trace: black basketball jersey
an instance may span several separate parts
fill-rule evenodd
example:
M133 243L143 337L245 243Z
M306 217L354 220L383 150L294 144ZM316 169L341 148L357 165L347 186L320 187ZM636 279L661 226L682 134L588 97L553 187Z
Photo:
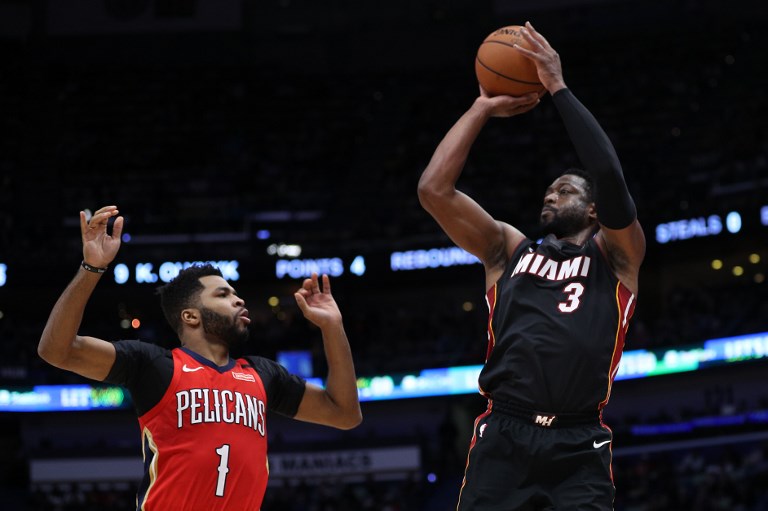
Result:
M583 247L561 241L550 235L540 244L527 239L517 247L503 275L487 293L489 311L488 332L488 348L485 365L479 377L480 392L492 399L516 402L533 410L564 413L586 413L598 411L607 403L622 352L629 319L634 311L635 297L614 275L603 252L592 237Z

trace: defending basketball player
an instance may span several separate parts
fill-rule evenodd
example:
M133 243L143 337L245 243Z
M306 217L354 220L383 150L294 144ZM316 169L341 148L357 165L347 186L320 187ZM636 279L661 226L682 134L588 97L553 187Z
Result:
M569 510L612 510L614 493L611 469L611 431L602 421L602 410L608 401L638 289L638 272L645 253L645 239L614 148L597 121L566 86L557 52L528 22L523 32L532 49L517 48L536 64L538 75L556 106L584 168L567 170L544 191L540 221L548 235L538 244L509 224L492 218L477 202L455 188L474 141L490 117L508 117L531 111L541 100L536 94L521 97L480 95L442 140L420 179L418 190L421 203L457 245L477 256L484 264L489 312L487 357L479 378L480 391L488 398L488 408L476 421L458 506L458 511ZM503 178L514 181L513 172Z
M294 296L305 317L321 329L328 366L326 389L309 384L273 361L255 355L233 360L229 348L247 339L250 320L244 302L216 268L207 264L186 268L168 284L159 289L164 315L179 336L181 347L169 351L151 343L136 341L111 342L77 334L86 305L99 280L119 250L123 221L114 205L99 209L88 222L83 211L80 216L84 260L79 271L54 306L37 348L41 357L52 365L95 380L123 385L130 390L141 430L145 472L137 497L137 510L260 510L268 479L266 411L270 410L300 420L346 429L356 426L361 420L353 361L339 310L331 294L328 276L307 278ZM116 217L111 236L106 229L111 217Z

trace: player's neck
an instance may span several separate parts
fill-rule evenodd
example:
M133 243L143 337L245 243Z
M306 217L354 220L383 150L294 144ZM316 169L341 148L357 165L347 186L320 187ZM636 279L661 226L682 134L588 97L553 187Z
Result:
M582 230L576 233L556 238L560 241L570 243L574 245L581 246L587 243L588 240L594 236L595 230L593 226Z
M218 366L222 366L227 364L229 360L229 349L225 344L219 343L210 343L207 339L194 336L190 336L182 340L182 346L209 360Z

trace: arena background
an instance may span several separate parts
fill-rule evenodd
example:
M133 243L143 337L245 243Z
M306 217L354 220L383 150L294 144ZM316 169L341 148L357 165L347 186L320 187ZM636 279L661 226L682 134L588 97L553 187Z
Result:
M604 418L613 427L617 510L768 510L768 297L765 280L768 257L768 12L760 2L744 0L373 1L55 0L1 0L0 5L0 416L0 498L3 510L131 509L140 452L138 427L127 397L96 387L87 390L86 407L110 408L79 411L18 411L39 385L67 385L71 409L85 380L47 366L36 356L36 345L51 306L81 260L77 211L116 203L126 219L126 238L110 275L103 278L87 310L81 331L108 339L139 338L171 347L176 340L162 318L154 288L185 261L220 261L247 302L254 320L247 352L273 357L292 351L314 375L324 375L319 334L304 321L291 299L304 271L316 267L335 273L333 290L343 311L365 400L363 425L345 433L270 416L269 429L272 477L263 510L453 510L474 418L483 410L484 400L474 391L392 400L405 381L436 385L436 394L452 392L454 382L420 374L424 369L476 367L485 354L483 269L462 257L418 203L415 184L440 138L477 95L472 61L478 45L493 29L530 20L561 54L566 82L601 121L616 146L649 243L637 309L627 340L627 355ZM491 121L476 144L459 185L488 209L534 237L543 188L576 157L551 102L547 100L526 116Z

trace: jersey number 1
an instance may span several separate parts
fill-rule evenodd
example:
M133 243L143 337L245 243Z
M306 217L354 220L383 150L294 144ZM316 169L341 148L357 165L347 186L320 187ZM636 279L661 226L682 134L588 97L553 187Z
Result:
M218 468L218 475L215 495L218 497L223 497L225 492L226 478L229 471L228 463L230 447L230 444L223 444L222 446L216 449L216 453L220 456L220 462Z
M580 304L580 297L584 291L584 286L580 283L573 282L567 285L562 291L567 295L567 301L558 303L558 308L561 312L570 313L577 309Z

